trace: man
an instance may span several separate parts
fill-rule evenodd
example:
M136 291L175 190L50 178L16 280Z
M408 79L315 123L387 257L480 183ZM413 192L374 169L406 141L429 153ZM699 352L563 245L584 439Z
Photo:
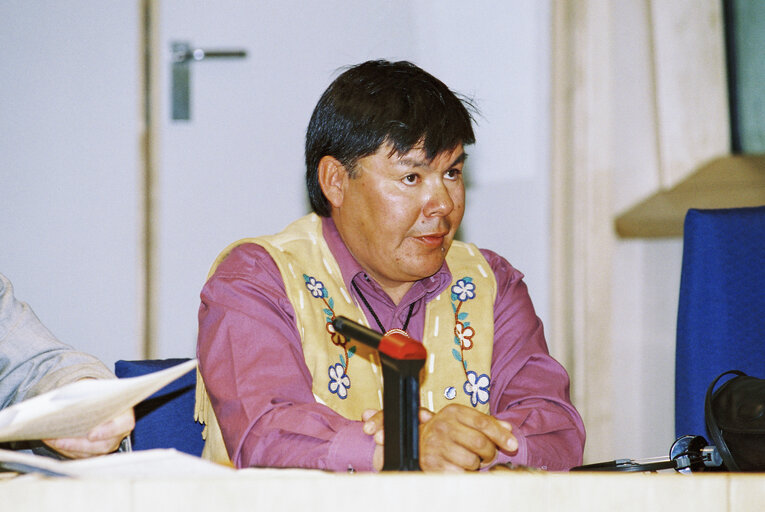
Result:
M75 350L57 339L42 324L29 306L14 297L12 284L0 273L0 408L8 407L24 400L81 379L103 379L114 378L113 374L95 357ZM93 428L85 437L42 440L45 445L64 457L81 458L110 453L118 449L121 442L134 428L134 410L130 409L118 417ZM24 447L28 446L35 451L39 451L33 442L30 446L24 443Z
M568 375L548 354L541 324L534 311L520 273L495 253L453 240L465 210L465 195L462 172L466 156L463 146L474 143L471 117L464 103L436 78L408 62L370 61L348 69L333 82L318 102L308 127L306 142L307 185L314 213L297 221L277 235L240 241L224 251L201 293L198 348L199 367L229 455L236 466L288 466L343 470L370 470L382 467L382 379L377 355L334 331L331 321L341 314L383 332L396 328L423 342L429 354L421 379L420 466L425 470L474 470L509 462L561 471L581 463L585 429L568 396Z

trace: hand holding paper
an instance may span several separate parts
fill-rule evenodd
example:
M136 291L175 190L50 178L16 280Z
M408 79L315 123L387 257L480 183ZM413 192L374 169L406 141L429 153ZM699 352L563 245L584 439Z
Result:
M70 439L64 442L64 438L85 438L90 442L107 441L133 429L132 407L166 385L195 368L197 360L191 360L152 374L129 378L104 380L82 380L30 399L0 411L0 442L57 439L61 441L61 449L75 453L82 453L96 447L79 446L75 443L69 444ZM59 451L58 447L47 441L50 446Z
M107 454L116 451L123 439L130 434L135 425L135 419L132 407L117 417L91 429L85 437L50 439L42 440L46 445L63 455L70 458L84 458Z

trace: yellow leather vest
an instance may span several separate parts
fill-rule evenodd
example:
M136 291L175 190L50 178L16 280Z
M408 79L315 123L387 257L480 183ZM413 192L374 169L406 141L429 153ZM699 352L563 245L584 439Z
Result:
M339 267L323 237L321 219L313 213L296 221L277 235L241 240L227 247L216 260L208 277L212 275L220 262L237 246L246 243L257 243L267 250L279 269L290 301L295 311L297 329L301 336L305 361L313 377L313 392L316 399L349 419L360 420L364 409L382 409L382 373L377 353L364 345L334 332L331 322L336 316L344 316L368 326L364 312L345 287ZM489 414L490 370L493 347L493 309L496 293L496 282L488 263L474 245L454 241L446 258L453 279L451 285L427 305L422 342L428 353L420 380L421 406L436 412L449 403L461 403ZM201 379L198 374L196 414L198 420L206 424L204 458L230 464L215 417Z

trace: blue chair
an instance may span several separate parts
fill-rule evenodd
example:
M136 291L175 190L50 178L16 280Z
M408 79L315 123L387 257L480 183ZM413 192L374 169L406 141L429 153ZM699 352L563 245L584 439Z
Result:
M196 378L196 370L191 371L163 388L134 407L136 425L131 437L132 449L137 450L144 450L156 448L174 448L179 451L200 457L205 443L202 437L203 425L194 421L194 413ZM115 363L115 373L119 378L138 376L161 370L190 360L186 359L140 360L132 361L120 360Z
M675 394L675 429L677 437L684 435L703 435L709 440L704 421L704 399L707 388L718 375L728 370L737 369L759 378L765 378L765 206L760 207L711 210L689 210L685 220L683 253L677 327Z

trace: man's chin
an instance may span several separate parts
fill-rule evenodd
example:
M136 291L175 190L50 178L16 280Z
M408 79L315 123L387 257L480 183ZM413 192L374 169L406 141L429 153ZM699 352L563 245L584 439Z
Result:
M416 266L417 267L412 268L410 274L418 280L429 278L435 274L442 268L445 258L440 258L439 260L434 262Z

